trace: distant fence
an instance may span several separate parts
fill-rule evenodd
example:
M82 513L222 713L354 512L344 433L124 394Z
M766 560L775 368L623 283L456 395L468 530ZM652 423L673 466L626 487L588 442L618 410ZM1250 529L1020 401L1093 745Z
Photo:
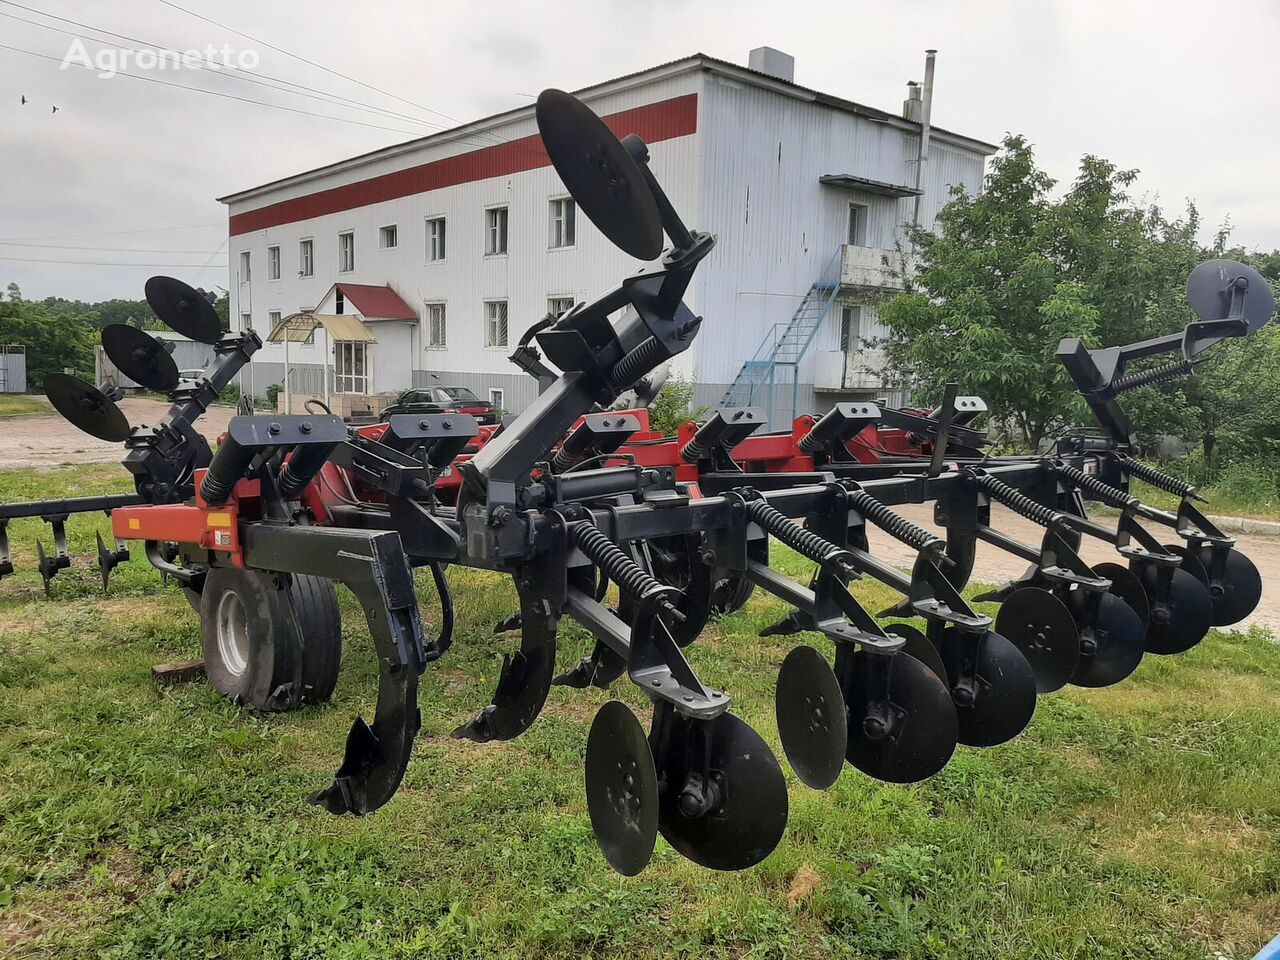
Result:
M25 346L21 344L0 344L0 393L24 393L27 389L26 364Z
M191 371L202 371L212 363L215 355L213 346L171 335L159 337L172 347L171 355L180 372ZM97 383L109 382L124 388L139 388L138 384L121 373L106 355L100 344L95 349L95 378Z

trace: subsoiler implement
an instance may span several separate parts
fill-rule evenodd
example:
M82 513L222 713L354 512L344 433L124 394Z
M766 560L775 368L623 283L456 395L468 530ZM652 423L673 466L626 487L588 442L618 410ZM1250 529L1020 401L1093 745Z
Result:
M336 775L310 798L333 813L369 813L389 801L403 779L419 727L418 678L453 642L453 607L445 567L468 566L511 575L519 598L520 648L505 660L491 701L453 733L478 742L514 739L532 725L555 687L607 687L625 675L653 703L649 729L619 700L597 712L585 746L585 794L595 834L609 864L628 875L645 868L660 832L679 853L711 869L743 869L761 861L781 841L789 808L783 770L765 740L733 711L730 694L703 681L682 653L716 612L740 606L753 588L773 594L796 608L774 632L821 632L835 645L834 663L810 646L796 645L779 670L775 707L781 744L798 778L818 789L833 785L846 762L874 778L907 784L937 774L960 744L989 747L1014 738L1032 718L1038 696L1070 683L1099 686L1123 680L1146 653L1176 653L1252 611L1261 593L1256 569L1197 508L1195 491L1129 456L1134 438L1116 398L1127 390L1181 373L1215 341L1255 331L1275 310L1269 286L1248 266L1215 260L1192 274L1188 295L1201 320L1176 337L1098 351L1068 340L1059 351L1104 431L1065 437L1050 457L988 457L974 421L985 407L950 390L935 411L890 410L875 404L842 404L781 434L760 434L760 411L728 408L668 439L652 435L645 412L609 409L625 391L651 395L655 370L688 348L703 326L682 299L714 237L686 227L649 168L647 146L635 135L621 140L573 96L550 89L537 99L537 123L549 158L580 208L611 242L646 265L599 299L542 322L516 353L542 389L524 413L495 429L460 415L395 415L385 424L353 430L326 411L235 416L215 453L192 425L262 344L252 329L224 336L207 298L173 278L152 278L145 291L158 316L186 337L215 345L216 360L198 381L179 381L156 341L141 331L103 333L111 360L139 384L170 393L174 405L157 426L130 428L109 392L74 378L52 378L48 395L69 420L96 437L124 442L136 494L86 506L110 510L117 543L103 580L133 542L199 609L210 681L222 692L261 710L327 700L336 679L340 642L334 582L345 583L361 602L377 651L380 678L373 720L355 719ZM962 597L980 539L1029 561L1027 574L989 595L1002 603L994 622ZM591 655L557 676L556 632L568 616L597 640ZM867 544L867 523L885 530L917 554L909 574L875 557ZM1019 543L991 526L994 500L1044 528L1039 544ZM425 631L413 586L416 567L427 567L443 613L438 634ZM783 543L816 566L805 586L769 566L770 541ZM887 584L902 601L876 616L847 587L862 576ZM1127 493L1133 476L1183 497L1176 514L1154 509ZM1077 551L1083 535L1113 543L1121 562L1087 566ZM945 540L907 521L894 506L932 502ZM1173 350L1183 358L1163 371L1125 374L1126 363ZM1114 528L1086 516L1087 498L1119 510ZM1139 521L1168 525L1182 543L1163 545ZM26 508L51 518L75 511L67 502ZM610 582L619 588L616 610L605 602Z

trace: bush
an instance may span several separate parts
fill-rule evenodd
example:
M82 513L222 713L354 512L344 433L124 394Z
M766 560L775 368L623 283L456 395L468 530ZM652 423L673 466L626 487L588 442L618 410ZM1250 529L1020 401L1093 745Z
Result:
M704 406L692 408L695 387L694 383L680 375L672 375L649 407L651 428L668 436L676 435L679 425L687 421L699 419L705 415L709 408Z
M271 384L266 389L265 393L268 406L272 410L277 409L278 398L283 388L281 384Z
M230 383L220 392L217 403L234 406L239 404L241 393L239 385L234 383Z

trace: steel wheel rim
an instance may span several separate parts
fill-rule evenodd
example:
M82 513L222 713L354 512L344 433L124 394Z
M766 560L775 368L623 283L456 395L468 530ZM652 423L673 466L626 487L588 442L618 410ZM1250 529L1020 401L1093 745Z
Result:
M237 677L243 675L248 666L250 645L248 634L247 616L243 605L236 593L229 591L223 594L219 601L216 620L216 635L219 654L224 666L230 674Z

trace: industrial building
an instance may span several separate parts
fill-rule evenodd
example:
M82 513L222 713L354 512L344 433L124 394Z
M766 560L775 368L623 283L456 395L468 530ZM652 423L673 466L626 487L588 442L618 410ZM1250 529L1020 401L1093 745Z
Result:
M473 123L228 195L231 317L235 328L254 327L269 341L243 376L243 388L261 397L269 384L287 383L292 396L327 396L345 412L412 386L462 386L510 411L519 410L535 396L536 384L507 360L519 337L532 323L609 289L638 265L607 242L575 208L542 151L532 103ZM880 334L875 304L901 286L903 224L931 225L953 186L976 192L995 145L930 125L920 85L911 84L902 111L885 111L798 86L791 57L760 47L745 68L701 53L576 91L620 136L635 132L649 144L653 169L690 226L716 234L718 245L695 279L686 301L705 320L703 331L676 369L697 383L697 404L770 403L774 420L885 392L875 351L866 344Z

